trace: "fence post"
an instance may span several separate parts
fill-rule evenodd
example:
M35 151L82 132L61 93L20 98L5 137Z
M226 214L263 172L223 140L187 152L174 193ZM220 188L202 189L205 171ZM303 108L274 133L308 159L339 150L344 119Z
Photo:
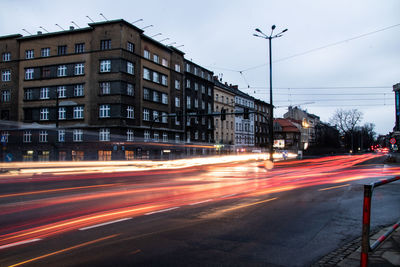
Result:
M368 265L368 254L370 250L370 243L369 239L370 233L370 225L371 207L372 185L368 184L370 185L364 185L364 193L363 214L362 239L361 258L361 267L367 267Z

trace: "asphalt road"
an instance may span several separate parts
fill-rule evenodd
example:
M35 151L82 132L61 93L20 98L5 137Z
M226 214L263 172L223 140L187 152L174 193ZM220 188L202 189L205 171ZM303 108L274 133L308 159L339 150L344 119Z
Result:
M259 162L229 163L177 169L97 174L48 175L40 174L30 176L0 177L0 266L308 266L333 250L360 236L363 192L363 184L400 173L400 167L381 164L381 160L355 156L345 156L310 160L278 163L272 171L261 168ZM395 183L378 188L374 193L372 211L372 228L377 228L397 221L400 216L400 183ZM358 164L369 159L369 164Z

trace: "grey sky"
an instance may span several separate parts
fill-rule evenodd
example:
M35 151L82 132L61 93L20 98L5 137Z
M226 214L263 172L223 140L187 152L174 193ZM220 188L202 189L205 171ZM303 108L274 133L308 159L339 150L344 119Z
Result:
M2 7L0 11L0 35L19 33L27 35L22 29L35 33L40 30L39 25L51 32L60 30L55 24L68 28L73 20L82 28L90 22L87 15L96 21L104 20L98 13L103 13L109 20L122 18L130 22L141 19L135 26L142 27L153 23L154 27L147 28L145 33L151 35L162 33L154 39L170 38L169 42L175 42L186 53L186 57L211 70L217 75L223 74L223 81L238 85L245 92L253 96L269 102L268 75L268 48L267 40L253 37L254 28L259 28L269 34L271 25L275 24L278 30L289 29L282 38L273 40L273 69L274 105L283 107L277 108L275 114L279 116L286 112L287 106L307 102L315 102L301 107L319 116L327 122L337 108L356 108L364 113L364 122L376 123L376 131L381 134L385 134L392 130L394 123L394 95L390 86L400 82L400 25L392 28L292 58L280 61L284 58L385 28L394 25L400 24L400 1L396 0L345 0L325 1L313 0L293 1L284 0L268 1L256 0L206 1L150 0L142 1L116 0L112 1L98 0L94 1L2 0ZM253 69L239 73L249 68Z

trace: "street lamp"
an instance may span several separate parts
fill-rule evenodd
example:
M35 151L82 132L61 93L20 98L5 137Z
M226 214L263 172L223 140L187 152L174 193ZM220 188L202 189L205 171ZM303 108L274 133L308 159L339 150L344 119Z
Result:
M270 117L269 129L270 141L269 150L270 156L270 160L273 161L273 145L274 141L273 124L273 104L272 83L272 51L271 47L272 43L272 39L276 38L281 37L283 33L287 31L289 29L285 29L279 33L274 35L273 32L276 27L275 25L272 25L271 30L271 32L269 36L263 33L260 29L257 28L254 30L260 34L253 34L254 36L266 39L270 40L269 41L269 68L270 94L270 106L271 104Z

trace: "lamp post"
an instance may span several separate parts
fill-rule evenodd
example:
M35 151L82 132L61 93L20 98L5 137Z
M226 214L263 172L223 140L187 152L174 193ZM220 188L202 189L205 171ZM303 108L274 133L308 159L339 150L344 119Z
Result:
M269 70L270 92L270 106L271 104L269 129L270 142L269 146L270 160L273 161L273 145L274 141L273 122L273 103L272 82L272 39L276 38L281 37L283 33L287 31L289 29L284 29L284 30L277 34L273 34L273 32L276 27L275 25L272 25L271 30L271 32L269 36L263 33L260 29L257 28L254 30L260 34L253 34L254 36L259 37L264 39L268 39L269 43Z

